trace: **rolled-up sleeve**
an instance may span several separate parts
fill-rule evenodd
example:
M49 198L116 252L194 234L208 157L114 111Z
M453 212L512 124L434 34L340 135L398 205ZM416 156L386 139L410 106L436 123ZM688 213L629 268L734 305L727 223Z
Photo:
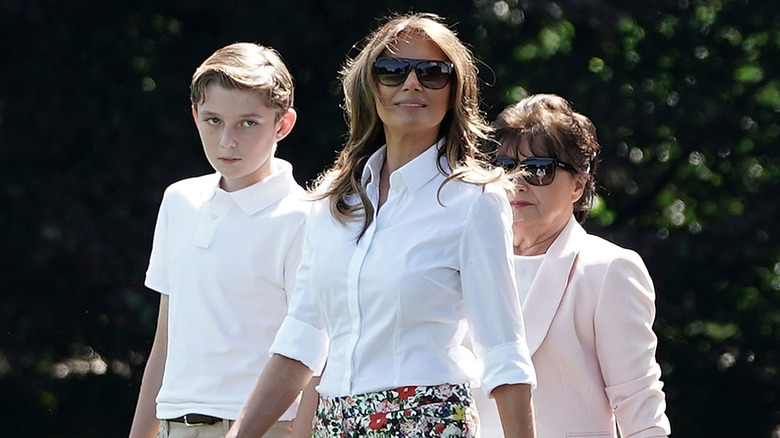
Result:
M309 275L312 258L310 239L311 224L314 220L309 220L304 230L304 240L302 248L301 261L296 272L295 287L293 292L289 298L288 313L278 331L270 350L270 354L277 354L300 361L316 374L320 374L326 361L329 342L318 300L309 286Z
M283 322L270 349L271 354L279 354L286 357L300 361L310 369L317 375L321 373L325 363L327 354L328 337L324 330L317 328L288 315Z
M460 249L461 265L461 275L465 312L470 326L474 351L482 366L481 387L488 395L498 386L505 384L527 384L536 387L536 377L526 341L524 324L514 276L514 266L511 231L511 210L507 199L501 188L488 186L483 194L474 204L467 218Z
M662 390L661 371L655 359L657 339L652 329L655 313L654 301L655 297L652 281L640 257L632 251L626 251L624 257L617 258L611 262L602 281L601 294L595 316L595 325L597 341L597 350L608 397L624 437L663 437L670 433L669 421L665 415L665 397Z

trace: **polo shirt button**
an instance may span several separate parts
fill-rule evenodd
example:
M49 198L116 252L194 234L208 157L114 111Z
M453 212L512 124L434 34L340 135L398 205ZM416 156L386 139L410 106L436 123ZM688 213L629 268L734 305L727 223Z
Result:
M214 220L218 219L218 215L215 214L211 216L211 219Z

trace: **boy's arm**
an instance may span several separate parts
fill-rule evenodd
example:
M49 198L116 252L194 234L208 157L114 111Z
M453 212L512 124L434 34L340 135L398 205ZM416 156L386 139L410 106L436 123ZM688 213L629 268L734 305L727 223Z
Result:
M152 438L158 436L159 421L156 417L156 398L161 386L167 353L168 333L168 305L169 299L168 295L161 294L157 327L154 340L144 373L129 438Z
M531 394L531 385L525 384L504 384L495 388L492 393L497 405L505 438L534 438L536 435L532 401Z
M308 383L313 372L301 362L278 354L274 354L262 373L240 413L236 422L231 428L226 438L254 437L260 437L274 424Z

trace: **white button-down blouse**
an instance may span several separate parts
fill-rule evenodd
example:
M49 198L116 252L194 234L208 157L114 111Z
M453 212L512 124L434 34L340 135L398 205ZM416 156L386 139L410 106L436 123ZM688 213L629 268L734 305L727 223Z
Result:
M317 372L328 359L318 390L321 394L332 397L358 394L404 386L466 383L480 376L482 387L487 393L500 384L523 383L535 385L535 376L528 350L514 276L511 231L511 211L503 189L489 184L485 187L454 180L442 186L444 179L436 164L440 142L391 174L389 196L360 240L361 220L342 225L331 216L327 200L317 202L307 223L302 262L298 272L298 286L290 304L290 309L270 351L298 360ZM379 173L385 158L385 147L371 157L364 168L363 183L375 210L379 197ZM461 345L469 323L472 327L473 347L482 369L481 376L470 375L474 356ZM441 168L448 169L445 159ZM356 195L350 202L358 203Z

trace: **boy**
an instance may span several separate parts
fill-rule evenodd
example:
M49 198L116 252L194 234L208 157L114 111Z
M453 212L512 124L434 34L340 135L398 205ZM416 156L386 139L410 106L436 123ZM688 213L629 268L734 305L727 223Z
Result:
M275 50L251 43L236 43L217 50L195 71L191 84L192 113L206 156L216 173L175 182L165 191L158 216L145 285L161 294L158 324L152 349L145 369L130 436L138 438L159 437L223 437L238 414L248 394L269 359L268 351L286 311L300 254L303 225L309 208L302 189L294 180L290 163L274 157L277 145L292 129L297 118L293 105L293 84L291 75ZM296 408L294 404L265 437L289 437Z

